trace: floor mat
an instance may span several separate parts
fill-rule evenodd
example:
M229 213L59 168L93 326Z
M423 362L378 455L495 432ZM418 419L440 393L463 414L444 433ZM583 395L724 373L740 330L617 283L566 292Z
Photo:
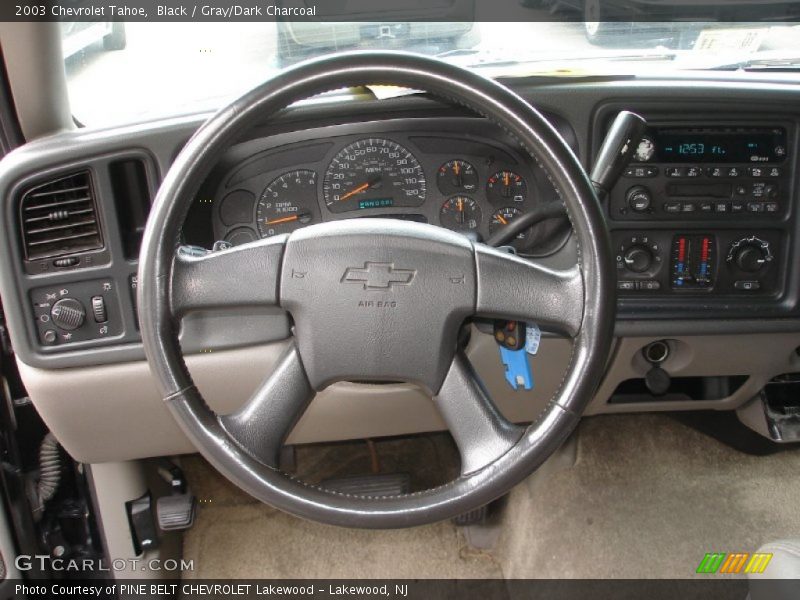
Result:
M765 542L800 533L800 477L800 451L792 450L768 456L753 456L741 453L662 414L589 417L581 422L576 465L543 478L532 477L512 492L501 541L495 551L508 577L577 578L692 578L706 552L752 552Z

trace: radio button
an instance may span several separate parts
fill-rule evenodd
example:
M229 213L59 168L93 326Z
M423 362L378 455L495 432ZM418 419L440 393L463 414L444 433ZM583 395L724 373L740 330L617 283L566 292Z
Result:
M636 289L636 283L633 281L629 281L618 281L618 290L625 291L631 291Z
M711 167L707 169L707 175L710 177L716 177L714 178L724 177L725 175L724 169L720 167Z
M649 211L652 203L652 197L650 192L645 186L635 186L628 190L626 197L627 203L631 210L638 213L641 213Z
M753 213L759 213L764 211L764 205L760 203L756 203L752 202L747 204L747 211Z
M668 202L663 204L663 208L665 212L670 213L677 213L681 211L681 204L677 202Z
M696 208L695 204L691 203L683 203L681 206L681 212L686 213L695 212Z
M720 202L715 204L715 212L720 213L728 213L730 208L728 203L722 202Z
M749 175L753 177L758 177L758 178L766 176L765 175L765 169L762 167L750 167L748 170Z
M702 168L700 167L689 167L686 171L686 177L701 177L703 174Z
M667 167L664 172L665 176L673 178L677 178L684 177L686 172L686 167Z
M658 167L652 166L636 166L634 167L630 167L626 170L624 174L626 177L639 178L651 178L657 176L659 171Z
M779 211L779 207L778 203L773 202L769 202L764 204L766 213L776 213Z
M731 205L731 213L740 213L744 211L745 207L744 203L740 202L732 202Z
M735 191L736 194L742 196L747 195L747 188L742 185L738 185L740 186L736 186Z
M707 202L704 202L699 204L699 208L700 212L708 213L713 211L715 206L711 203Z
M736 167L732 167L728 169L727 174L728 177L740 177L742 173L740 169Z
M771 177L779 177L783 174L782 173L781 169L778 167L772 167L768 169L766 176Z

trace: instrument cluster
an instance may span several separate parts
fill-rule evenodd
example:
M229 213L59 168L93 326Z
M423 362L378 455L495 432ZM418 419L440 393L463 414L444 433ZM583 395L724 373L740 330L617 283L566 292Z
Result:
M384 217L426 222L468 235L475 240L484 240L541 202L556 201L555 190L541 171L526 162L510 148L469 138L395 132L373 136L343 136L334 142L318 140L328 148L322 159L296 163L280 170L251 168L247 165L280 162L248 157L233 167L215 194L214 236L235 245L289 232L314 223L345 218ZM551 253L563 244L569 230L561 223L544 222L518 235L512 244L519 253L535 256ZM313 158L316 152L293 152L290 145L276 149L284 155ZM248 172L246 179L234 174Z

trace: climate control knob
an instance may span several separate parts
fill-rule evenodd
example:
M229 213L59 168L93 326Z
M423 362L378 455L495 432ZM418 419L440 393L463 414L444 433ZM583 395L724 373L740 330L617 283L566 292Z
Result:
M749 237L743 238L733 243L730 248L727 257L727 262L742 272L751 273L759 272L771 263L773 258L769 242L753 236Z
M642 273L648 271L652 266L654 257L649 249L641 245L635 245L628 248L623 255L623 260L627 269L632 272L637 273Z
M63 298L55 303L51 309L51 321L58 327L63 330L69 331L77 329L84 323L86 315L86 310L81 302L72 298Z

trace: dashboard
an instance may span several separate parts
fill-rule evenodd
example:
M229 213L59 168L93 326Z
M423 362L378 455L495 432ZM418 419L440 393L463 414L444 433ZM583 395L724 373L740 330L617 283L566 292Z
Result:
M609 126L620 110L632 110L648 118L649 129L638 145L636 158L602 203L616 259L618 296L615 345L606 376L586 414L651 410L745 410L773 376L800 371L800 265L798 191L800 92L796 85L760 81L624 80L508 81L514 90L540 108L588 170ZM0 258L3 304L24 383L39 411L73 456L89 463L191 451L191 446L167 415L148 372L139 333L135 294L140 240L159 182L204 117L189 116L116 129L66 131L26 145L5 159L0 184L4 213ZM538 205L560 201L548 175L503 131L463 109L416 95L382 100L359 99L297 106L245 133L222 157L198 190L180 241L201 253L291 231L318 222L377 217L415 220L455 230L479 242ZM229 412L242 402L274 364L292 325L289 315L277 308L250 309L227 315L205 310L184 317L179 336L191 370L212 407ZM429 399L403 384L377 386L353 383L321 392L292 436L297 443L437 430L442 424ZM544 332L533 366L534 390L509 393L491 331L474 324L467 353L500 407L514 421L531 421L556 390L572 349L569 340ZM572 267L580 256L565 218L541 222L512 244L524 258L557 268ZM662 366L673 378L673 387L663 397L649 394L642 383L650 367L642 352L655 341L670 351Z
M224 159L224 172L215 175L213 226L214 239L235 245L295 230L313 223L355 218L394 218L438 225L482 241L539 204L558 201L557 193L544 172L487 124L477 127L474 119L451 118L434 120L399 120L394 122L338 126L249 143L232 149ZM511 243L519 254L543 257L558 250L566 242L570 229L564 221L542 223L520 235Z

